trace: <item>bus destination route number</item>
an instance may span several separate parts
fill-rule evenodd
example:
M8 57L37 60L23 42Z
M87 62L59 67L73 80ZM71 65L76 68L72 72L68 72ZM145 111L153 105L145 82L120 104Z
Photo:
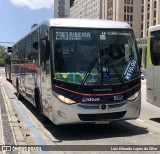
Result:
M130 80L131 79L135 69L137 65L137 64L136 60L132 59L130 59L130 60L127 65L127 66L124 71L123 76L126 80Z
M86 41L87 40L91 40L91 33L89 32L74 32L76 31L72 32L74 31L70 32L72 31L68 32L62 31L64 32L57 31L59 32L56 32L56 40L85 40Z

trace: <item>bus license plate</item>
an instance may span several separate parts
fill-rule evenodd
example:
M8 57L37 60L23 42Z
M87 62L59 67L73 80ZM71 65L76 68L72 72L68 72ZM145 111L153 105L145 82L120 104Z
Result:
M109 124L111 122L109 121L95 121L95 124Z

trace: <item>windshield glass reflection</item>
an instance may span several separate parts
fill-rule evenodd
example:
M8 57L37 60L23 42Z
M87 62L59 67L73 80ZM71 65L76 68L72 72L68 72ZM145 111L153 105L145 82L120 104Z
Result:
M128 81L132 80L138 77L139 73L138 59L137 54L137 50L136 50L134 37L132 31L120 30L93 30L87 29L89 30L77 29L62 29L56 28L58 29L53 30L54 49L53 52L54 58L53 66L54 64L55 79L73 83L77 84L90 85L99 85L101 84L106 85L121 84Z

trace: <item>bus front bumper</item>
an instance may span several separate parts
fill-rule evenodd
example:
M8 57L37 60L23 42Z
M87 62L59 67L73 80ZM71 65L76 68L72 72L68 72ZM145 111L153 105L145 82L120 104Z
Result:
M118 104L111 106L106 105L106 107L103 105L95 105L87 104L87 105L80 103L72 105L68 105L61 102L59 102L59 104L55 111L53 116L53 120L54 124L58 125L69 124L91 123L105 122L106 121L107 122L119 120L125 120L136 119L140 116L141 106L141 95L139 95L139 96L136 100L132 101L126 101L120 104Z

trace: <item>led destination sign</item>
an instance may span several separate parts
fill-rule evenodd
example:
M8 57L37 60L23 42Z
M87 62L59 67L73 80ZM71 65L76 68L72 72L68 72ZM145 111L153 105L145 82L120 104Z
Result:
M88 40L91 40L91 33L89 32L85 32L71 31L57 31L55 32L56 36L56 40L77 40L75 41L80 40L86 40L84 41Z

